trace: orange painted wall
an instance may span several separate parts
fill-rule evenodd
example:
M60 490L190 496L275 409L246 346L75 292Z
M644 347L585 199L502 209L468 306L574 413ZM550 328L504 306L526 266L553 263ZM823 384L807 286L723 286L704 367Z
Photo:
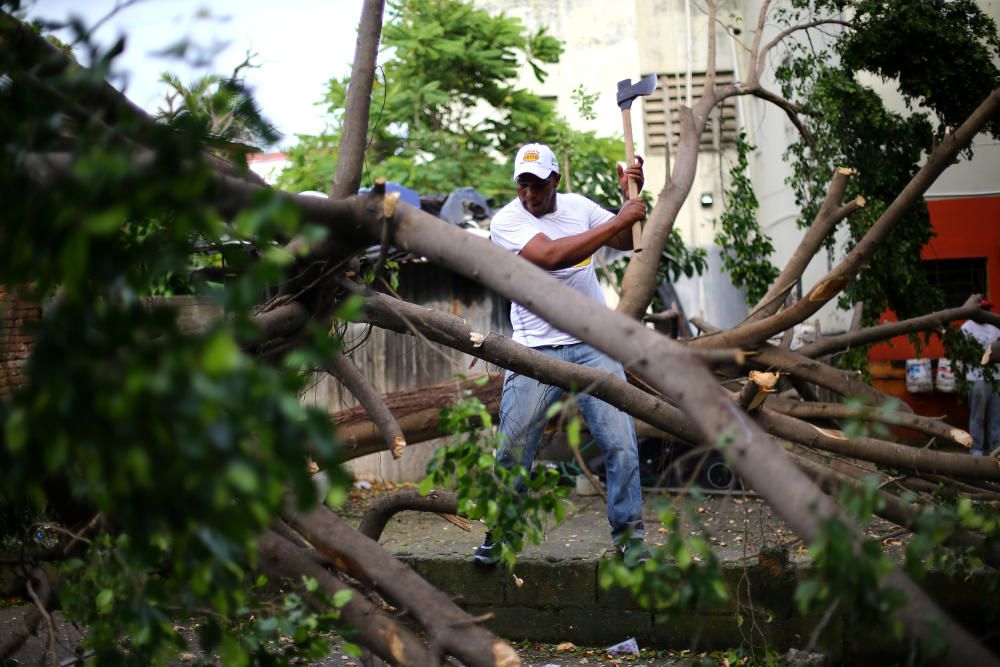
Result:
M985 196L927 201L934 237L923 247L921 258L931 260L985 257L987 270L987 295L995 302L1000 301L1000 196ZM909 394L905 388L905 368L900 366L907 359L917 357L916 352L905 335L871 348L868 355L873 376L873 384L880 389L905 401L919 414L932 415L948 415L949 421L962 426L967 419L967 408L961 404L955 395L936 392L921 394ZM922 349L920 356L935 359L944 356L944 349L935 335ZM882 315L882 321L891 321L896 318L890 310Z
M922 259L930 260L981 257L987 257L987 296L995 300L1000 299L1000 196L928 201L928 206L933 231L936 235L924 247L921 254ZM869 360L903 360L916 357L915 350L904 335L884 344L873 346L869 353ZM923 348L922 357L937 358L943 355L943 348L934 336L931 346ZM889 311L883 314L882 321L896 320L894 314Z

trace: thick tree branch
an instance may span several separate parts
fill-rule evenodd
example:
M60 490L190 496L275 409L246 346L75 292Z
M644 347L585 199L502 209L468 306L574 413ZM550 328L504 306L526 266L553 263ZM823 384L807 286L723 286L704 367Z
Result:
M370 506L363 516L358 528L359 533L377 542L389 520L396 514L402 511L413 511L430 512L453 515L457 513L457 499L454 493L437 490L432 491L425 496L415 489L409 489L384 496Z
M749 61L750 65L757 65L759 62L759 55L771 0L764 0L761 5L757 18L757 22L753 34L754 36L750 48ZM756 87L760 79L761 73L759 66L751 66L750 70L747 74L747 83L748 87Z
M361 644L382 658L400 666L425 667L431 663L430 655L423 641L406 625L388 615L370 601L358 590L346 584L332 574L313 557L314 552L298 546L274 532L267 532L258 542L260 550L260 567L273 579L284 579L297 585L301 584L302 577L309 577L317 582L319 590L330 596L342 591L351 591L350 599L340 610L342 624L357 631ZM302 592L303 597L315 611L322 613L331 611L326 604L307 592Z
M783 414L801 419L823 419L872 421L913 430L963 446L967 448L971 446L971 437L968 432L947 424L940 420L921 416L910 413L867 406L852 406L839 403L819 403L789 400L775 397L768 401L768 407Z
M350 359L341 354L337 354L325 365L325 370L341 382L360 403L380 432L394 459L401 459L406 443L406 439L402 430L383 400Z
M367 139L369 114L384 7L384 0L365 0L362 10L350 83L348 90L338 160L330 196L334 199L342 199L357 193L361 180L361 175Z
M752 311L745 319L744 323L756 321L777 312L789 292L801 278L803 272L829 235L840 221L863 204L863 200L853 202L847 206L840 206L843 195L853 170L841 167L836 169L830 183L823 203L815 219L801 240L799 245L777 278Z
M804 356L795 351L767 343L759 346L752 354L748 355L748 365L760 370L779 370L788 375L804 398L813 400L812 391L803 386L799 383L806 382L819 385L846 397L863 397L873 404L882 405L895 399L863 382L856 373L835 368ZM719 328L696 317L689 320L701 330L710 334L719 331Z
M680 138L670 177L659 195L643 230L643 252L632 256L622 280L621 295L617 310L639 320L648 307L656 288L655 274L663 252L677 216L689 194L696 174L701 135L714 103L706 96L692 109L683 106L679 108Z
M858 458L909 473L935 473L955 477L996 481L1000 480L1000 462L989 457L973 457L963 453L954 453L929 450L866 437L848 437L838 432L820 428L765 407L754 415L758 422L769 432L780 438L846 456Z
M283 514L284 519L338 569L371 586L395 605L406 609L428 633L428 644L437 644L444 654L453 656L469 667L512 667L522 664L514 649L477 624L476 620L457 606L446 594L433 587L413 571L324 507L318 507L306 514L286 510Z
M979 294L971 296L962 306L896 322L891 322L838 335L821 338L812 343L804 345L796 350L799 354L813 358L831 354L855 347L883 341L902 335L923 331L937 331L950 322L965 319L981 322L986 322L1000 326L1000 316L983 310L978 305L981 298Z
M491 332L485 335L472 329L465 320L442 312L396 299L382 294L371 294L366 301L365 314L366 320L380 327L403 333L411 333L411 329L417 329L427 338L518 373L572 392L584 392L602 400L658 428L673 437L688 442L698 442L699 434L693 424L681 411L640 389L596 369L557 360L505 337Z

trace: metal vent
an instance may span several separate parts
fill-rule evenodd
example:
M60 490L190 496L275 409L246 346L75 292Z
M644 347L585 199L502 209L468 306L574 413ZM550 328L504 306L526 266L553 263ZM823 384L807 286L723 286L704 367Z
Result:
M659 75L658 85L654 93L644 98L646 142L646 151L651 154L663 154L668 136L671 154L675 154L679 135L679 108L686 103L686 75L680 72ZM730 97L713 110L700 140L700 151L711 151L735 147L738 130L735 98ZM692 77L692 102L702 97L705 86L705 72L693 72ZM733 71L719 71L716 75L716 86L733 84Z

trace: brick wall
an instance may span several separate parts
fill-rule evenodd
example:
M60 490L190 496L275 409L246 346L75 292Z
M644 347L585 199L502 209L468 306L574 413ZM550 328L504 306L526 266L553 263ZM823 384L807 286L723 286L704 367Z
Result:
M33 337L30 333L31 325L40 319L41 311L38 304L22 300L0 285L0 396L8 396L22 381L22 367L30 352Z

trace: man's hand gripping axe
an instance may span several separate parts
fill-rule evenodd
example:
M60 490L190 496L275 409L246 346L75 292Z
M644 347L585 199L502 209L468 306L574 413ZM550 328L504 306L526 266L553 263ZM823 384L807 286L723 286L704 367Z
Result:
M656 88L657 78L655 74L648 74L633 85L630 79L619 81L617 85L617 103L622 112L623 125L626 154L626 168L632 166L635 161L634 146L631 123L630 110L633 102L637 97L651 94ZM641 222L636 222L633 226L633 251L637 253L641 251ZM633 200L638 194L638 186L632 179L628 179L628 198Z

